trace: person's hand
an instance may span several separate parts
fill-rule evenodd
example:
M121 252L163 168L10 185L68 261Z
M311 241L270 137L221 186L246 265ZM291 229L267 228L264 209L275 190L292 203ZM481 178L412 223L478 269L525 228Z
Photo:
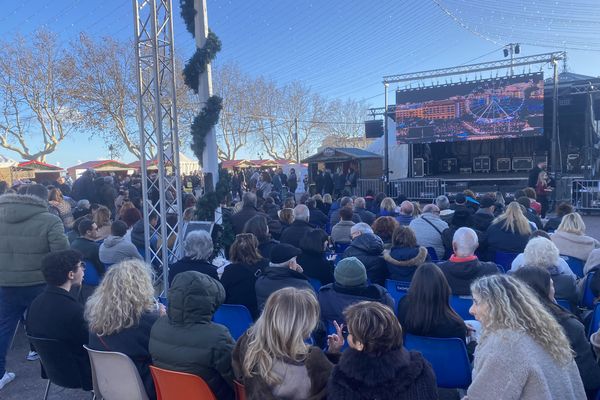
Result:
M158 303L158 311L160 316L166 316L166 314L167 314L165 305L161 303Z
M327 339L329 352L334 353L339 353L345 342L342 334L343 324L341 325L338 324L337 321L333 321L334 326L336 330L336 333L329 335Z
M336 254L330 254L327 256L327 260L330 261L335 261L336 257Z

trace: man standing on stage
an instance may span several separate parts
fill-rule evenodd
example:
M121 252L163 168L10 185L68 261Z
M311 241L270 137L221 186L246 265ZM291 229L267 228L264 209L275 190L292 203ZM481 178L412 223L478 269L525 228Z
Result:
M538 162L536 166L529 171L528 180L528 187L535 188L537 184L538 180L539 173L546 170L547 165L545 161L540 161L542 162Z

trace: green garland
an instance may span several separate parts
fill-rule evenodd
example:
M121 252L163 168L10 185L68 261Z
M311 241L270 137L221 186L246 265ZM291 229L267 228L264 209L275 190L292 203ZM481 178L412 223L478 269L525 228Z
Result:
M194 0L180 0L181 16L183 19L187 29L194 37L195 34L195 17L197 13L194 7Z
M191 146L194 153L202 164L202 157L206 144L206 137L210 132L213 126L218 123L220 112L222 108L222 100L219 96L213 95L207 101L205 106L195 118L191 126L192 143Z
M198 90L200 76L206 71L206 66L214 59L216 55L221 49L221 42L217 36L210 30L205 45L201 48L197 48L195 53L187 62L184 68L183 72L185 84L197 94Z

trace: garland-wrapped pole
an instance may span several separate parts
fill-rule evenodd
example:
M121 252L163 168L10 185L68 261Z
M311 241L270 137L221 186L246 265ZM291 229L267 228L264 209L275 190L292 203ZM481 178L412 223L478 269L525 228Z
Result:
M215 186L219 178L218 169L217 147L215 126L213 125L208 133L204 138L204 147L201 160L204 173L211 173L213 180ZM198 49L204 49L206 45L209 34L206 3L206 0L194 0L194 7L197 12L195 18L195 26L194 33L196 41L196 45ZM214 57L215 52L212 53L205 66L205 70L198 79L198 93L200 100L207 103L212 94L212 75L211 71L210 58ZM220 50L220 42L218 47Z

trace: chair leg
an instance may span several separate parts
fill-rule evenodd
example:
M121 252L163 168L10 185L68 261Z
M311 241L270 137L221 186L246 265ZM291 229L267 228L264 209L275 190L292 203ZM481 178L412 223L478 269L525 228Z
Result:
M48 382L45 393L44 398L44 400L47 400L49 394L51 383L51 382L49 379Z
M11 351L14 347L14 342L18 332L21 322L20 318L16 327L11 341L10 347Z

